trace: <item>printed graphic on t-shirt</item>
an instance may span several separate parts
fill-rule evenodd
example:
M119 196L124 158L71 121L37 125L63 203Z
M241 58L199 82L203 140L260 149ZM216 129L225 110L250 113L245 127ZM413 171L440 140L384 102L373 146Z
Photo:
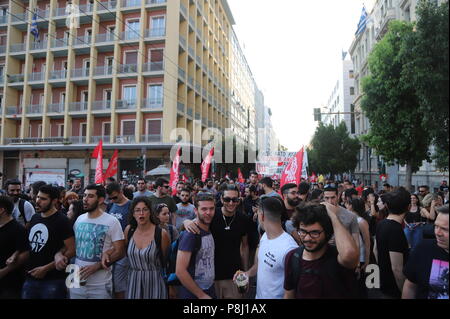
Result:
M48 240L49 236L48 230L46 226L43 224L39 223L39 224L34 225L30 231L29 237L29 241L31 246L32 252L37 253L39 253L44 247Z
M429 299L450 299L448 294L449 290L449 262L440 260L434 259L432 263L432 267L430 276L429 287L430 285L429 294Z
M270 267L273 268L276 263L275 255L269 252L268 251L265 255L264 262L266 264Z
M215 271L214 264L214 243L212 235L202 236L202 246L197 255L196 259L195 276L194 280L201 289L207 289L211 287L214 282Z
M110 226L88 223L79 223L76 227L75 231L76 245L76 252L77 258L83 261L90 262L97 262L101 261L101 256L102 254L106 236Z

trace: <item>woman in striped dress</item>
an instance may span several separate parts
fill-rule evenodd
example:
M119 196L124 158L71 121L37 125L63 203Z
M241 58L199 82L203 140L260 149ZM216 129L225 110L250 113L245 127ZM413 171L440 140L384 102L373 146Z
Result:
M128 274L128 280L127 299L168 299L167 287L162 275L161 256L165 259L170 243L170 238L166 231L159 228L157 219L155 214L151 209L152 205L148 198L144 197L139 197L132 201L130 219L130 224L125 230L125 235L127 247L127 255L129 259L130 266ZM161 246L159 249L155 239L157 232L161 232Z

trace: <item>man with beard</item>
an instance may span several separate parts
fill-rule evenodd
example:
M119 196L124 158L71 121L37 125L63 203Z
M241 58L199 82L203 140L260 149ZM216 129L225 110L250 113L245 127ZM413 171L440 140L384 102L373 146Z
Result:
M176 185L176 194L172 196L172 197L177 205L182 202L181 195L182 190L186 188L186 186L184 182L182 181L178 181Z
M104 201L106 194L105 189L102 185L92 184L85 187L83 202L83 208L87 213L79 216L74 225L76 248L76 255L75 264L81 268L80 275L80 284L78 288L77 285L70 289L70 299L112 299L112 278L111 265L118 260L125 256L125 247L124 234L120 223L118 219L102 211L99 207Z
M287 216L282 216L282 223L287 233L291 235L299 244L300 240L296 230L293 225L293 217L296 207L300 204L301 200L299 196L298 188L296 184L292 183L288 183L282 187L282 191L283 201L286 208L286 212ZM288 220L284 219L288 218Z
M155 194L151 192L147 189L147 184L145 179L143 178L139 178L137 182L137 191L133 193L133 198L136 198L142 196L149 197Z
M214 197L210 194L199 194L196 199L195 204L195 213L197 217L195 223L200 231L198 235L188 232L183 232L179 240L179 249L177 254L176 269L176 274L182 285L179 291L179 299L210 299L215 298L215 290L214 286L215 270L214 260L215 246L213 237L209 230L210 226L215 214L215 202ZM201 241L200 247L196 247L197 241Z
M27 271L27 277L22 290L22 299L65 299L67 294L65 282L66 274L64 269L56 269L55 256L59 251L67 260L75 256L75 248L74 233L71 227L71 223L63 213L57 211L55 206L59 198L59 192L56 187L49 185L44 185L39 190L37 195L36 206L38 213L33 216L30 223L29 241L31 248L30 255L26 269Z
M21 182L18 180L7 180L5 187L6 193L9 198L13 201L14 205L14 209L12 215L12 217L28 230L30 226L30 222L32 217L35 213L35 209L31 203L25 200L20 198L21 190Z
M337 217L339 207L326 203L320 204L315 204L298 207L294 219L294 225L298 232L303 246L288 253L285 263L284 299L305 299L354 298L356 294L357 283L354 274L356 268L359 263L359 251L352 237ZM336 247L328 243L334 233L336 240Z

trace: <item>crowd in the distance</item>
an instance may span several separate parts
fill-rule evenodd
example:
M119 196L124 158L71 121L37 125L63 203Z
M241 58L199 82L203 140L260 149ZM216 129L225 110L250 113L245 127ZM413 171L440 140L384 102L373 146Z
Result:
M260 299L398 298L448 299L448 187L445 180L437 193L430 193L428 186L420 186L417 193L411 193L404 188L385 184L381 190L354 184L347 180L342 182L329 180L315 185L304 181L299 184L286 184L281 187L269 177L260 178L253 170L244 184L225 178L218 180L178 182L173 196L168 180L160 177L151 183L142 177L133 185L108 178L106 185L92 184L83 187L80 179L69 181L66 187L59 187L40 182L33 183L26 191L19 180L7 180L0 198L0 298L45 299L207 299L212 298L229 299L255 298Z

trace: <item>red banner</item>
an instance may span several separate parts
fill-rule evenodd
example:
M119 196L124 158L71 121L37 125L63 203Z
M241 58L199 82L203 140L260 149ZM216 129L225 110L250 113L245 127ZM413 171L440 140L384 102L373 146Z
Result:
M316 183L317 181L317 175L314 173L316 172L312 172L312 174L309 179L311 183Z
M202 179L201 177L202 182L205 182L208 177L211 164L213 156L214 156L214 146L210 151L208 155L204 160L201 165Z
M241 183L245 183L245 180L239 167L238 170L238 182Z
M283 172L281 176L280 183L280 188L284 186L285 184L292 183L299 184L302 172L303 160L304 153L304 149L302 146L302 149L293 157L291 159Z
M188 179L186 175L184 173L182 176L182 181L185 183L189 182L188 181Z
M170 178L169 185L171 186L172 190L172 195L176 195L177 192L176 187L177 184L179 180L179 167L181 159L180 155L181 149L181 147L179 147L176 154L175 158L173 162L170 174Z
M110 161L107 169L105 175L104 173L104 178L105 180L110 177L112 177L117 174L118 168L118 150L115 150L113 155Z
M104 180L103 173L103 155L102 144L102 140L100 140L92 155L92 157L97 158L96 168L95 175L95 183L99 184L103 184Z

